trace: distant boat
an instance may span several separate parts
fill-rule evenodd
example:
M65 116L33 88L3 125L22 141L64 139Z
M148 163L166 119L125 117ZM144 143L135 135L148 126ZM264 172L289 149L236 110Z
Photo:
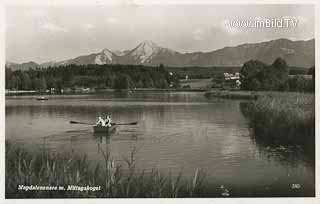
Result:
M39 96L36 100L42 101L47 100L49 99L43 96L40 97Z

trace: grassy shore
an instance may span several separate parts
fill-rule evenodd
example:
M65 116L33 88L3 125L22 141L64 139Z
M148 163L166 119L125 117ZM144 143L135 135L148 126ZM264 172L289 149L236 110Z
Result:
M258 93L253 91L241 91L237 90L233 91L225 90L212 90L210 91L205 93L205 97L210 98L212 97L217 98L234 99L257 99L258 95Z
M288 179L287 184L274 182L273 184L252 186L233 186L216 183L210 183L206 177L208 172L201 169L196 169L193 176L186 178L183 176L181 171L177 176L165 175L156 170L149 171L137 170L134 157L136 150L134 149L125 161L126 165L121 166L114 161L108 149L101 151L105 161L94 166L85 155L81 156L70 153L50 153L45 149L36 153L31 153L13 143L6 142L5 179L5 197L8 198L161 198L214 197L257 197L314 196L314 186L305 186L302 189L296 190L290 188L291 183ZM49 187L57 187L57 190L26 190L32 186L40 188ZM92 190L85 189L88 185ZM68 188L76 186L77 189ZM65 189L59 190L62 186Z
M200 169L196 169L194 177L189 180L184 179L181 172L179 176L165 176L155 169L147 173L143 171L138 172L135 168L134 149L129 157L126 161L127 167L122 167L115 163L110 154L109 150L102 151L104 159L104 163L91 167L89 162L85 156L78 156L71 154L55 154L44 151L35 154L31 154L23 149L15 146L9 142L6 142L6 190L5 192L6 198L52 198L105 197L123 198L130 197L202 197L208 194L203 184L205 176L205 172ZM43 186L64 187L64 190L31 190L19 189L19 185L29 186L31 185L41 187ZM81 190L68 190L68 185L83 187L89 186L98 188L94 191Z
M256 139L261 140L270 144L284 144L286 145L291 144L306 145L314 149L315 133L315 94L299 93L269 92L268 92L263 95L260 95L256 101L247 103L241 103L241 109L244 115L248 117Z

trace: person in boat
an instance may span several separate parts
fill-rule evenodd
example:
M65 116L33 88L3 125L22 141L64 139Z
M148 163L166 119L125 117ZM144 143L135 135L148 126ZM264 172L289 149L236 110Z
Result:
M106 126L106 122L103 118L102 120L102 117L99 116L98 121L96 124L96 126L102 126L102 127Z
M111 127L111 117L108 115L106 115L105 122L105 126L107 127Z

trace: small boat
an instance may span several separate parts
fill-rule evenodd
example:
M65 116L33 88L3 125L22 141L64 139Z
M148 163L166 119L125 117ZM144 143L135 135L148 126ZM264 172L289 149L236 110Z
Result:
M43 96L42 97L38 97L37 100L44 101L42 100L47 100L49 99Z
M94 127L93 125L93 130L94 134L104 134L109 135L115 132L116 130L116 126L114 125L110 127L104 126L99 126L95 125Z

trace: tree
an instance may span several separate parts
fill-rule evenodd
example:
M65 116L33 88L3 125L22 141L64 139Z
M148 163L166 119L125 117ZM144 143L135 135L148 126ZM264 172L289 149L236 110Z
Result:
M39 88L40 90L45 92L47 88L46 80L43 76L40 82L40 87Z
M122 74L121 74L115 79L114 88L117 89L126 89L131 88L131 79L128 75Z
M288 82L290 89L290 91L297 91L301 92L306 91L310 91L307 89L310 89L310 84L309 80L308 80L302 76L296 75L298 76L295 76L289 79Z
M241 89L246 90L274 90L283 91L288 90L288 85L289 69L286 62L281 58L277 58L272 65L267 65L259 61L254 61L252 60L245 63L241 69L240 72Z
M274 76L275 74L274 78L276 78L278 82L278 84L275 90L285 91L289 89L288 83L289 75L289 68L285 60L281 58L277 58L272 65Z
M45 90L48 88L55 88L59 89L68 88L72 88L76 86L83 86L91 88L107 88L105 87L123 89L135 87L142 87L149 88L156 87L160 88L169 86L167 85L173 82L179 83L178 76L169 74L161 64L158 68L152 67L148 67L140 65L99 65L93 64L91 65L68 65L56 67L52 67L45 69L33 69L31 68L25 71L18 70L16 71L12 71L6 68L6 88L21 89Z
M6 67L5 70L5 88L7 89L11 89L12 87L11 81L13 74L11 69Z
M267 65L257 60L251 60L247 62L246 61L240 71L240 73L241 89L246 90L257 90L258 87L260 87L260 82L257 78L257 76Z
M161 62L158 69L158 71L163 72L165 72L165 69L163 64Z
M310 90L313 91L315 90L315 66L314 66L310 68L309 67L308 74L311 75L312 75L312 83L310 85Z
M272 66L274 69L280 72L285 73L288 75L289 73L289 69L285 60L281 58L278 58L273 62Z
M30 90L32 87L32 83L30 78L28 74L29 73L23 72L21 76L21 89L24 90Z
M314 79L315 75L315 66L312 67L308 69L308 73L310 76L311 74Z
M19 87L19 82L20 80L18 76L13 75L12 77L8 82L8 88L11 89L17 90L19 88L18 85Z

